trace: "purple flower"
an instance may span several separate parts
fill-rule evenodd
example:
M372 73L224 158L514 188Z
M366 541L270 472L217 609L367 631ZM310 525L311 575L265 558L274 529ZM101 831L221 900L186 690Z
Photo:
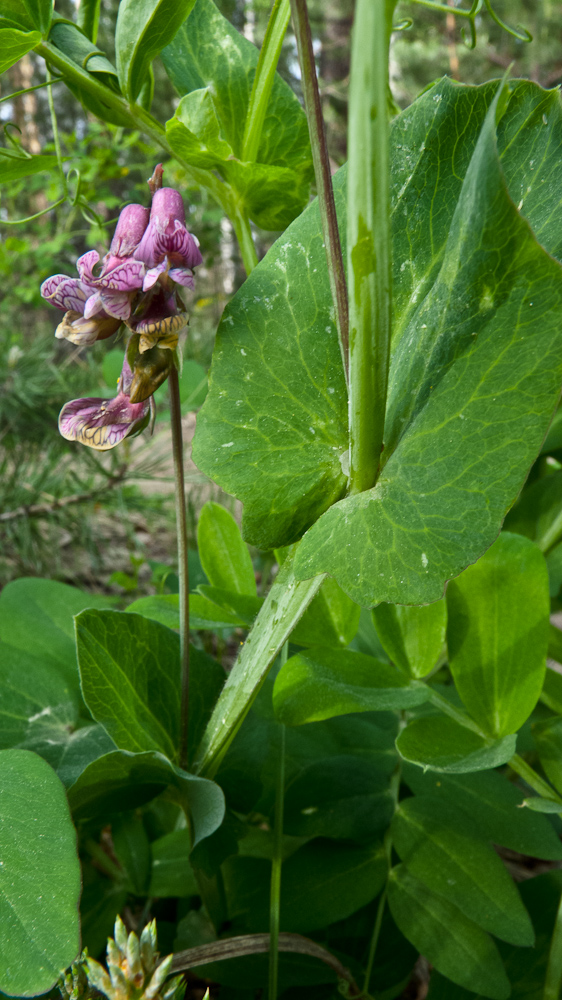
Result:
M116 398L110 400L95 398L76 399L65 404L59 416L59 430L62 436L68 440L74 440L100 451L110 450L126 438L137 434L147 426L150 418L151 402L148 398L140 402L132 403L129 394L134 375L125 356Z
M133 318L127 324L132 331L140 335L139 350L141 354L156 346L173 350L178 346L178 334L188 325L188 313L178 311L174 295L158 286L148 303L147 307L139 318Z
M88 346L100 339L104 339L116 332L122 320L110 316L101 308L96 312L90 313L88 317L84 317L86 303L94 290L86 283L79 279L57 274L45 280L41 287L41 295L48 301L60 309L66 310L64 318L57 328L55 336L60 339L66 339L79 346Z
M161 275L167 274L172 280L181 285L193 289L193 268L203 263L196 238L185 227L185 211L182 198L179 192L174 189L164 187L156 191L153 198L149 224L135 253L135 258L145 264L148 269L144 278L143 290L148 290L157 282Z

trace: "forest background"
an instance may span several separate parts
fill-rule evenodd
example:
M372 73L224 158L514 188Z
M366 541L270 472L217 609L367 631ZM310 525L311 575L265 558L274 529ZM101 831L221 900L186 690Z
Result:
M75 259L91 247L103 251L122 203L144 200L146 181L162 154L144 135L102 123L87 113L61 82L51 88L68 170L78 167L85 210L66 204L29 222L14 226L12 221L37 214L62 196L58 174L40 174L0 188L0 587L21 575L48 576L94 591L150 593L162 587L175 557L173 484L167 439L167 386L157 392L158 417L153 438L145 435L104 456L63 440L57 433L57 414L67 398L113 394L123 352L103 341L86 350L53 338L53 312L39 296L40 283L51 273L72 272ZM562 2L545 0L498 0L497 12L512 23L524 24L533 35L533 45L525 45L485 17L478 29L478 45L474 52L464 46L459 20L416 7L413 26L392 36L390 71L395 102L401 109L409 105L423 88L444 74L466 83L478 84L513 67L513 76L529 78L548 88L562 84ZM181 381L185 439L190 443L197 409L204 399L215 330L226 303L245 278L231 224L204 191L193 188L181 167L173 160L165 162L165 182L182 190L188 210L188 226L200 239L204 263L199 269ZM316 60L333 171L345 161L352 0L312 0L309 4ZM44 62L31 52L4 75L0 92L0 146L19 145L30 154L55 151L46 88L11 99L9 94L44 83ZM247 38L261 46L270 7L269 0L218 0L218 7ZM235 503L188 463L188 501L192 535L202 503L212 497L235 511ZM153 111L162 122L172 117L179 99L158 60ZM300 76L294 35L289 27L278 70L300 97ZM118 0L102 0L98 45L113 59L113 36ZM256 231L260 259L277 236ZM71 17L75 6L72 0L58 3L59 14ZM412 11L399 3L396 21ZM258 573L264 556L255 553Z

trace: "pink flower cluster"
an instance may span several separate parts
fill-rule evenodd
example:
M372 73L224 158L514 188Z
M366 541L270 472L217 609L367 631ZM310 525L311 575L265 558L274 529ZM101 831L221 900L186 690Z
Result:
M126 437L140 432L149 422L153 393L169 375L179 334L188 323L182 302L178 309L178 286L194 289L193 271L202 261L197 239L186 229L183 200L179 192L171 188L159 187L154 193L150 211L142 205L130 204L120 214L109 252L101 259L94 249L77 260L78 278L57 274L46 279L41 286L42 297L66 313L54 334L82 347L114 335L124 322L132 334L126 350L117 396L111 400L91 398L74 400L64 405L59 417L59 431L66 439L79 441L98 450L110 450ZM155 171L151 189L161 181L162 171L160 165Z

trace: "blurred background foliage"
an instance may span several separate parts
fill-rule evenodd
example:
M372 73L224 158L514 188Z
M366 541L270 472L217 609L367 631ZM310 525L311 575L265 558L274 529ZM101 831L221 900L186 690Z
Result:
M154 588L154 565L174 561L173 499L166 419L166 388L160 389L155 436L135 440L104 456L64 441L57 433L57 415L64 401L81 395L113 395L120 360L114 343L103 342L86 351L52 337L59 315L40 298L39 285L50 273L74 273L76 258L90 248L106 251L115 219L125 201L147 201L146 181L162 153L140 133L100 123L82 108L62 83L52 87L66 168L78 170L87 212L66 205L21 225L4 224L42 211L62 196L59 176L40 174L0 187L0 295L3 319L0 329L0 585L21 574L50 576L86 587L123 593L129 577L134 588L147 592ZM506 33L484 13L478 21L478 46L472 52L463 44L463 19L400 0L395 20L413 19L412 27L394 34L391 50L391 76L395 102L403 109L433 80L445 74L474 85L510 70L512 75L531 78L547 88L562 83L562 3L557 0L496 0L497 13L512 25L523 24L534 37L529 45ZM193 295L182 388L186 437L190 441L197 407L203 401L215 330L225 303L245 278L230 224L206 193L191 187L178 163L165 162L165 182L182 190L188 211L188 225L199 237L204 258ZM308 0L333 169L345 162L350 34L354 0ZM6 147L17 143L30 153L55 151L46 88L5 100L13 92L44 82L44 62L31 53L0 78L0 144ZM219 8L245 36L260 46L270 8L270 0L218 0ZM160 62L156 60L153 112L162 122L173 116L178 98ZM192 466L187 465L192 526L202 503L211 496L233 505ZM301 93L295 38L289 29L278 69L297 93ZM113 34L119 0L103 0L98 45L113 60ZM277 234L256 232L259 255L265 254ZM72 19L77 9L72 0L57 0L57 13Z

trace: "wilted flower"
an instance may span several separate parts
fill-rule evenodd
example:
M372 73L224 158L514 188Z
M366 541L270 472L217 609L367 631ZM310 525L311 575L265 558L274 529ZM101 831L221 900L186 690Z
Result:
M162 275L167 274L171 279L179 284L192 289L194 285L192 269L203 262L197 239L187 231L185 224L185 211L181 194L174 189L163 187L155 192L150 213L150 220L139 246L135 253L135 258L145 264L148 269L144 278L143 287L145 291L151 288Z
M132 402L129 394L133 380L133 375L126 356L119 381L117 396L110 400L97 398L86 398L73 400L65 404L59 416L58 424L61 435L68 440L76 441L100 451L110 450L126 438L137 434L147 426L150 419L151 401L145 396L141 402Z

